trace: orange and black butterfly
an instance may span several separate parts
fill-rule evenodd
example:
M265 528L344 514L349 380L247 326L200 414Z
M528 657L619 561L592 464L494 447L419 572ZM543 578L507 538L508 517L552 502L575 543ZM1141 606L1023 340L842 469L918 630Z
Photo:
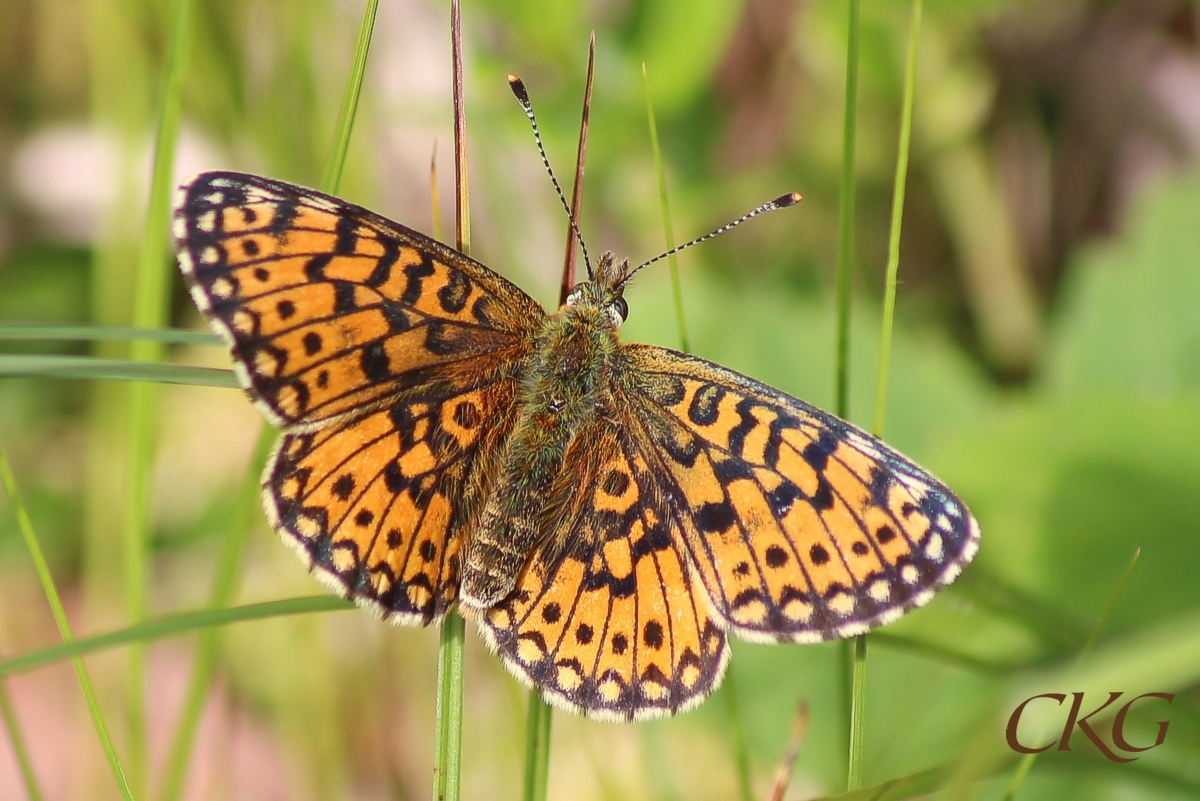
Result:
M898 618L956 578L978 549L979 525L947 487L883 443L826 412L716 364L665 348L619 342L629 265L606 256L553 315L491 269L431 238L335 197L266 178L228 172L202 173L179 190L173 222L179 260L196 304L230 346L239 382L267 418L284 432L264 473L264 502L270 522L326 585L396 623L428 626L457 604L515 676L560 708L605 720L641 720L688 710L717 688L729 657L729 633L757 642L814 642L857 635Z

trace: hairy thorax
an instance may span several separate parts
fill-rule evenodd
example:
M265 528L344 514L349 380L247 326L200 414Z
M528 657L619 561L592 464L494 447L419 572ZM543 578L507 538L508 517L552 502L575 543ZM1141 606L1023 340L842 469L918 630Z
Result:
M546 542L554 536L561 510L568 505L563 496L573 490L563 482L563 462L578 437L596 436L611 405L611 379L619 352L616 328L603 309L590 305L566 306L546 319L526 374L522 377L517 402L518 418L497 462L496 471L481 511L469 535L463 568L460 600L467 606L482 610L499 602L512 591L525 561L535 544L563 547L568 543Z

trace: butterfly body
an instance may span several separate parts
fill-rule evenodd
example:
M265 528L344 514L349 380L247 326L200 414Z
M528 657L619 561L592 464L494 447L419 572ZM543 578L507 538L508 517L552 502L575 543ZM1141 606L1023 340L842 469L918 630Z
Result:
M197 306L230 345L236 374L252 400L283 433L263 475L263 502L270 523L321 580L396 624L428 625L458 604L512 673L557 706L603 720L637 720L673 714L695 706L718 685L729 657L728 634L760 642L813 642L861 634L931 600L936 590L954 580L978 550L979 524L945 485L879 440L813 406L711 362L667 349L618 341L629 264L606 258L558 311L548 315L527 295L483 265L413 230L339 199L279 181L237 173L205 173L179 189L173 227L181 266Z
M545 320L532 340L537 344L518 383L516 423L502 449L497 476L478 520L469 532L459 602L482 612L511 594L519 574L536 546L561 549L568 543L552 542L552 533L566 500L564 496L575 490L563 461L581 432L614 425L612 379L621 374L615 323L602 305L587 301L591 294L577 290L581 303L566 305Z

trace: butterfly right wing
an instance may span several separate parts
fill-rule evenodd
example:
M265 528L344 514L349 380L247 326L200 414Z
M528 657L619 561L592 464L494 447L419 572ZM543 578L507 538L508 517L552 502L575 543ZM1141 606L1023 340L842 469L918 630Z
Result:
M516 385L511 365L496 360L488 370L475 364L475 372L437 387L407 392L372 412L338 421L315 431L285 432L264 473L264 505L272 525L328 586L394 622L409 625L426 625L441 618L457 596L462 536L486 491L494 460L513 423Z
M548 518L559 523L529 560L511 596L477 617L481 633L512 674L555 706L596 719L612 721L647 720L692 709L719 685L730 654L722 620L710 609L699 577L688 561L679 531L680 525L655 475L630 438L629 425L598 421L580 433L563 461L573 467L547 496Z
M419 233L342 200L287 183L241 173L217 172L200 174L178 190L173 227L180 264L196 304L231 347L239 381L272 423L296 430L318 428L327 421L368 408L406 388L441 380L448 370L495 351L518 349L545 316L543 310L529 296L483 265Z

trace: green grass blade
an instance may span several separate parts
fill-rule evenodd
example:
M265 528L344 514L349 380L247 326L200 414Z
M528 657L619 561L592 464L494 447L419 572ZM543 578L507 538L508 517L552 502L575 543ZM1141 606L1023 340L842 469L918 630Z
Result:
M363 16L347 83L343 94L330 155L326 163L320 187L328 193L337 193L344 167L355 119L378 7L378 0L366 0Z
M646 67L643 62L642 67L643 86L652 152L659 189L664 231L667 251L673 250L676 245L674 236L656 121ZM681 350L686 353L690 353L690 345L687 333L679 274L676 255L672 254L668 258L677 324L681 345Z
M3 719L5 727L26 791L29 801L43 801L44 797L34 771L28 750L7 690L4 684L0 681L0 715Z
M851 292L851 276L855 220L855 166L860 0L850 0L846 76L844 106L843 148L839 194L839 238L837 258L837 313L835 399L835 414L844 419L848 418Z
M192 42L192 0L175 0L172 6L172 25L158 105L157 129L146 216L135 277L132 326L147 329L161 328L168 322L172 271L168 253L168 235L175 154L182 114L183 85ZM139 381L130 386L128 443L128 467L123 536L123 579L127 620L134 625L145 618L147 599L149 491L157 425L158 397L156 385ZM145 726L145 656L142 648L134 646L129 653L126 732L130 782L140 796L147 784L147 744ZM161 362L164 344L152 340L133 340L129 354L134 362Z
M434 801L458 801L461 787L461 757L463 698L463 659L465 623L455 608L447 612L441 627L438 660L438 678L435 731ZM450 27L452 54L452 91L455 169L455 245L460 252L470 255L470 225L466 119L464 89L464 68L460 0L451 0Z
M849 11L846 77L844 105L843 148L839 198L839 239L837 259L837 309L835 369L835 414L844 419L848 417L851 295L851 266L853 254L855 203L855 162L859 44L859 0L850 0ZM866 665L859 665L860 655L865 660L865 645L861 648L847 641L841 646L843 685L843 693L847 708L847 787L853 788L861 771L861 738L856 738L854 732L861 729L862 700L855 691L863 685L859 675Z
M862 764L865 739L865 698L867 651L867 637L863 635L853 638L853 648L850 705L849 752L847 778L847 790L859 789L862 781Z
M214 610L226 608L232 600L240 570L246 542L258 509L260 475L276 436L274 429L263 424L244 479L235 502L220 556L208 608ZM190 681L169 753L161 797L165 801L175 801L181 796L191 753L204 704L210 689L217 662L220 629L213 627L203 631L196 645Z
M1080 667L1093 648L1118 599L1123 591L1140 556L1141 549L1138 548L1116 585L1101 615L1094 626L1087 640L1076 657L1072 667L1072 673ZM1037 758L1039 753L1030 753L1023 756L1008 783L1002 801L1013 801Z
M876 631L868 635L872 644L922 655L956 667L988 675L1006 675L1020 668L1016 665L997 663L959 652L942 645L927 642L883 631Z
M740 717L736 676L733 663L729 661L722 689L726 702L726 708L730 724L730 734L736 770L738 790L741 801L754 801L750 772L749 759Z
M869 787L857 789L835 795L823 797L815 801L902 801L931 793L944 785L950 773L950 769L944 765L902 776Z
M903 212L909 161L919 39L924 0L913 0L907 47L900 131L894 181L885 282L885 293L873 431L878 438L883 435L891 348Z
M219 646L219 631L214 628L205 631L198 642L188 689L169 755L162 794L163 801L176 801L182 793L190 756L201 714L215 672ZM271 428L263 427L235 506L234 519L227 532L210 599L210 609L222 609L230 603L240 568L242 555L257 504L260 472L276 434ZM367 0L349 76L343 95L331 150L324 169L321 186L324 191L336 193L340 185L354 123L379 0Z
M447 615L441 629L438 665L438 685L436 713L435 801L457 801L460 794L461 756L461 729L463 706L463 655L465 620L452 609Z
M118 380L233 388L239 387L233 372L229 370L152 362L140 362L128 360L81 356L68 356L48 354L0 354L0 377L36 377L101 380Z
M216 609L209 609L172 614L151 619L137 625L95 636L79 639L0 660L0 677L22 673L86 654L115 648L139 642L146 643L160 639L185 635L200 629L225 626L236 623L292 615L351 610L355 608L351 602L334 596L321 595L294 598Z
M29 552L44 593L64 643L70 643L74 638L67 618L43 552L19 492L6 455L0 449L0 480L8 496L22 536ZM103 751L121 795L124 801L132 801L133 796L118 757L108 728L103 716L88 672L81 658L75 655L72 663Z
M547 797L549 762L549 743L551 731L552 710L544 701L535 689L530 691L526 724L525 765L522 797L522 801L544 801Z
M220 337L208 332L179 329L145 329L126 327L85 324L58 324L54 325L9 323L0 326L0 340L27 341L124 341L145 340L168 344L219 346L224 344Z

